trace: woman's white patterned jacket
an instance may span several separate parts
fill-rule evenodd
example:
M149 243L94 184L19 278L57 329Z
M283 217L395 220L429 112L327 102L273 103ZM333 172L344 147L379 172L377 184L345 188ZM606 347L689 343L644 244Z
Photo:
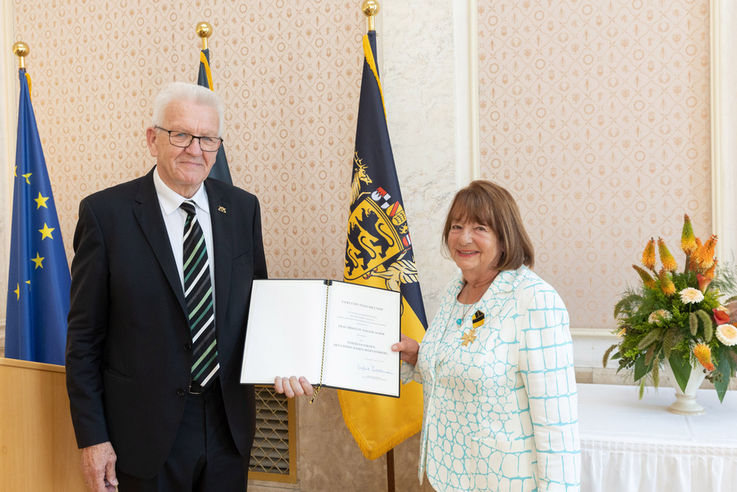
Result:
M482 311L485 323L476 330L476 339L464 346L462 336L472 328L471 315L465 317L460 327L455 318L460 316L456 298L464 283L460 276L450 284L438 311L421 344L417 366L403 364L403 380L413 379L423 383L424 411L420 455L419 477L426 473L432 486L438 490L549 491L578 491L580 479L580 448L577 419L577 398L568 314L562 299L552 287L523 265L520 269L500 272L480 301L472 307L469 314Z

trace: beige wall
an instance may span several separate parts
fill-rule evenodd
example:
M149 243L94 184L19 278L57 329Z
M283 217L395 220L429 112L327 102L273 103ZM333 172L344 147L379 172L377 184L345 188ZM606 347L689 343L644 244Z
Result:
M684 212L691 216L698 236L711 231L711 192L709 110L709 0L677 0L666 2L529 2L485 0L479 2L481 164L483 177L499 181L515 193L537 250L538 272L557 287L570 309L572 327L605 327L613 325L612 310L616 297L638 278L629 265L638 261L647 239L662 235L680 263L684 262L679 245Z
M473 146L473 129L459 132L458 94L474 86L459 84L456 53L469 36L477 45L477 108L479 176L500 181L516 194L538 253L538 271L560 290L570 310L573 328L610 329L612 300L633 277L629 270L649 235L663 235L675 250L682 212L692 214L699 235L710 231L709 90L708 1L555 3L480 0L471 3L478 25L457 23L459 2L384 0L379 21L379 56L391 135L428 313L434 313L437 298L454 267L440 255L439 229L451 195L474 171L474 162L458 150ZM33 98L68 255L80 199L89 193L142 174L153 165L142 138L150 117L150 102L157 89L170 80L196 81L199 47L193 26L206 19L215 27L210 43L214 86L227 102L225 143L235 184L257 194L262 202L268 265L273 277L340 277L361 64L360 37L366 28L358 1L130 1L10 0L15 13L15 37L31 45L28 67L34 83ZM342 490L357 482L368 492L384 487L384 460L365 461L342 424L334 392L326 391L316 405L300 405L299 489L304 490ZM416 437L397 450L398 490L416 490ZM0 238L7 245L9 208L3 196ZM2 262L0 286L6 288L7 265Z

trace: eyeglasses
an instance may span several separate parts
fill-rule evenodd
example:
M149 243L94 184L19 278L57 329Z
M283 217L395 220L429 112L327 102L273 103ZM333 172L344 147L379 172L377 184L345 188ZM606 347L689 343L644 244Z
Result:
M214 152L219 149L223 141L223 139L219 137L201 136L197 136L184 132L174 130L170 130L157 126L154 127L155 128L167 132L169 136L169 141L171 145L181 148L185 148L189 147L194 139L198 139L201 150L205 152Z

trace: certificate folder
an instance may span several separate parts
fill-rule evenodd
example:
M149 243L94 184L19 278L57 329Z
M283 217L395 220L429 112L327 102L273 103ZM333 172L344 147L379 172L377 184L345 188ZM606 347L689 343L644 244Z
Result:
M391 351L391 345L400 340L400 317L401 295L397 292L338 281L293 279L253 280L241 376L241 382L249 384L273 384L275 377L305 376L313 385L398 397L400 384L400 353Z

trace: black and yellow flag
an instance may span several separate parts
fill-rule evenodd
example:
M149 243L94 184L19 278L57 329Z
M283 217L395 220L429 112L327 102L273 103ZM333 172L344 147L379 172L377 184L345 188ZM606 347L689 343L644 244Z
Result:
M421 340L427 325L406 215L404 210L389 137L380 80L375 58L375 31L370 31L363 37L364 62L359 107L351 189L351 201L346 244L344 279L350 282L400 291L402 295L401 329L404 334L417 340ZM345 391L337 392L345 422L364 455L369 459L377 458L420 430L422 419L422 386L413 382L402 386L400 399Z
M210 172L209 177L214 178L232 185L232 180L227 161L224 145L221 145L218 151L216 161ZM209 62L209 49L202 49L200 55L200 61L198 79L198 85L214 90L213 88L212 79Z

